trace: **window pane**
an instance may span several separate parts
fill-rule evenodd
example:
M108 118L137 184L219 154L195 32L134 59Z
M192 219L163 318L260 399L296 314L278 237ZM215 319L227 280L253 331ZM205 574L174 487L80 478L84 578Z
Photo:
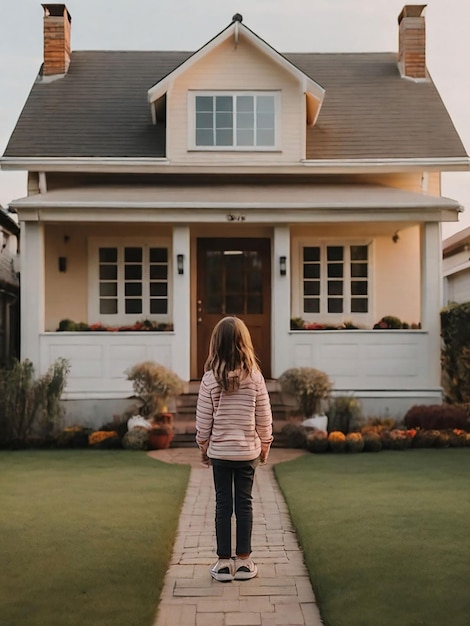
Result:
M343 259L343 247L341 246L328 246L327 249L327 260L330 261L342 261Z
M263 299L261 295L257 296L258 295L249 295L247 301L247 314L263 314Z
M237 113L254 113L254 96L237 96Z
M304 281L304 294L305 296L312 295L320 295L320 282L318 281Z
M316 279L320 278L320 266L319 264L317 265L304 265L303 277L306 278L316 278Z
M368 250L367 246L352 246L350 247L351 259L352 261L361 260L367 260L368 258Z
M320 299L306 298L304 300L304 312L307 313L319 313L320 311Z
M159 279L167 279L168 275L168 266L166 265L151 265L149 269L150 271L150 279L154 280Z
M117 314L118 311L117 306L117 299L109 299L103 300L104 299L100 300L100 314L105 315L113 314Z
M99 292L100 296L112 296L116 297L117 295L117 283L115 282L109 283L101 282L99 286Z
M99 251L99 259L100 263L113 263L117 262L117 248L100 248Z
M303 250L303 255L304 261L314 261L319 262L320 260L320 247L304 247Z
M100 280L117 280L117 266L115 265L100 265L99 272L99 276Z
M274 97L270 95L263 96L257 96L257 112L266 112L274 114Z
M125 283L125 295L126 297L131 296L141 296L142 294L142 284L140 283L133 283L127 282L129 283Z
M260 129L266 129L273 130L274 128L274 116L268 113L260 113L258 112L256 117L257 121L257 128Z
M233 146L233 133L232 128L228 130L216 130L216 140L215 145L220 146Z
M328 298L328 313L343 313L343 300L339 298Z
M232 129L233 125L233 120L232 113L223 112L216 114L216 129Z
M343 276L343 265L341 264L330 264L332 263L328 264L327 273L329 278L342 278Z
M351 312L354 313L367 313L368 311L368 299L366 298L353 298L351 302Z
M227 295L226 298L225 314L244 314L244 299L243 295Z
M214 145L214 134L212 129L208 130L204 129L196 129L196 146L210 146Z
M223 313L223 299L221 291L217 293L215 292L206 292L206 300L204 310L207 313L219 314Z
M150 283L150 296L167 296L168 291L167 287L167 283Z
M228 112L232 112L233 110L233 97L231 96L217 96L215 97L216 103L216 111L219 112L225 111Z
M237 146L254 146L254 130L241 130L237 129Z
M142 266L140 265L125 265L125 280L141 280L142 278Z
M142 314L142 300L140 299L126 299L125 304L125 310L126 314Z
M167 248L150 248L149 253L150 263L166 263L168 260L168 252Z
M252 113L237 113L237 129L253 129L254 125L254 117Z
M328 281L328 295L343 295L343 282L341 281Z
M124 253L124 258L125 262L130 263L141 263L142 261L142 248L138 247L134 247L136 248L125 248Z
M352 281L351 286L351 294L354 295L368 295L368 283L365 281Z
M213 110L213 97L211 96L196 96L196 110L197 112L201 111L205 111L212 112Z
M156 300L154 299L150 301L150 313L153 314L167 314L168 310L167 304L167 300L166 299Z
M196 116L196 128L199 129L212 129L213 127L213 114L211 113L197 113Z
M351 263L351 277L361 277L366 278L368 275L368 267L366 263Z

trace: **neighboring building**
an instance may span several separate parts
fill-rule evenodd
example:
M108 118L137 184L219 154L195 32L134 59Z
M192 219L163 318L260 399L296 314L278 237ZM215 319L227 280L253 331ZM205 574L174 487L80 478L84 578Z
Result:
M68 358L72 366L65 397L74 416L108 415L132 392L124 371L137 362L151 358L174 369L185 381L200 379L213 324L226 314L237 314L249 324L265 375L275 380L288 367L312 366L329 373L337 394L355 393L368 413L399 414L412 404L440 401L441 222L458 220L459 202L441 196L441 172L469 169L469 158L426 68L424 5L405 7L399 16L399 53L330 54L280 53L245 26L240 15L196 52L70 52L71 18L64 4L44 4L44 62L4 154L2 168L28 171L28 196L13 203L22 223L22 352L42 373L59 356ZM123 328L147 318L167 329L159 332L55 332L63 319ZM291 330L291 318L332 327L350 323L358 330ZM414 326L407 330L371 330L383 316L393 315Z
M443 240L443 266L444 288L444 304L470 302L470 227L468 227Z
M0 367L8 366L15 358L19 358L19 329L20 321L18 267L18 258L19 228L17 223L5 210L0 207Z

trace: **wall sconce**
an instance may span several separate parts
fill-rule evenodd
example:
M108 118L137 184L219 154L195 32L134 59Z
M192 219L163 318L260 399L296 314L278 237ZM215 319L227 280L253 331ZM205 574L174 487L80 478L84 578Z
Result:
M279 259L279 268L280 274L281 276L285 276L287 272L287 261L286 256L280 256Z
M67 258L65 257L58 257L58 268L59 272L65 273L67 269Z
M182 254L177 254L177 271L179 275L183 275L184 273L184 255Z

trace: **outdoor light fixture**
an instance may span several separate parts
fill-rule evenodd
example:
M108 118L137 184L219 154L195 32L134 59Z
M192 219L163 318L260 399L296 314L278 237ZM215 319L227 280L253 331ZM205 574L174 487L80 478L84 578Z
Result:
M61 272L65 273L67 269L67 261L66 257L60 256L62 257L58 257L58 268L59 272Z
M183 275L184 273L184 255L182 254L177 254L177 270L179 275Z
M280 275L285 277L287 269L286 262L286 256L280 256L279 259L279 265Z

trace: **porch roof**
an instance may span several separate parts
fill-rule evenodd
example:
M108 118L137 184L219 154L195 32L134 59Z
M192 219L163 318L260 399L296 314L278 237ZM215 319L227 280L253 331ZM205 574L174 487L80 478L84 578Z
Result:
M104 213L115 219L119 214L123 214L119 221L135 221L138 217L138 212L159 211L159 217L164 221L191 221L204 214L208 221L218 221L216 214L218 210L224 212L224 222L227 218L225 211L244 211L247 219L268 214L269 221L310 221L321 216L323 220L346 214L357 220L360 214L368 220L393 219L393 212L402 219L430 219L444 221L456 221L462 208L458 202L450 198L434 196L376 185L356 185L268 184L258 185L252 184L238 185L225 184L199 185L92 186L52 190L42 194L32 195L10 202L12 208L30 215L28 219L35 219L32 212L37 210L37 219L47 219L58 214L62 210L67 210L70 219L70 211L75 209L81 212L74 215L74 221L88 221L92 214L96 218ZM133 211L131 218L129 210Z

